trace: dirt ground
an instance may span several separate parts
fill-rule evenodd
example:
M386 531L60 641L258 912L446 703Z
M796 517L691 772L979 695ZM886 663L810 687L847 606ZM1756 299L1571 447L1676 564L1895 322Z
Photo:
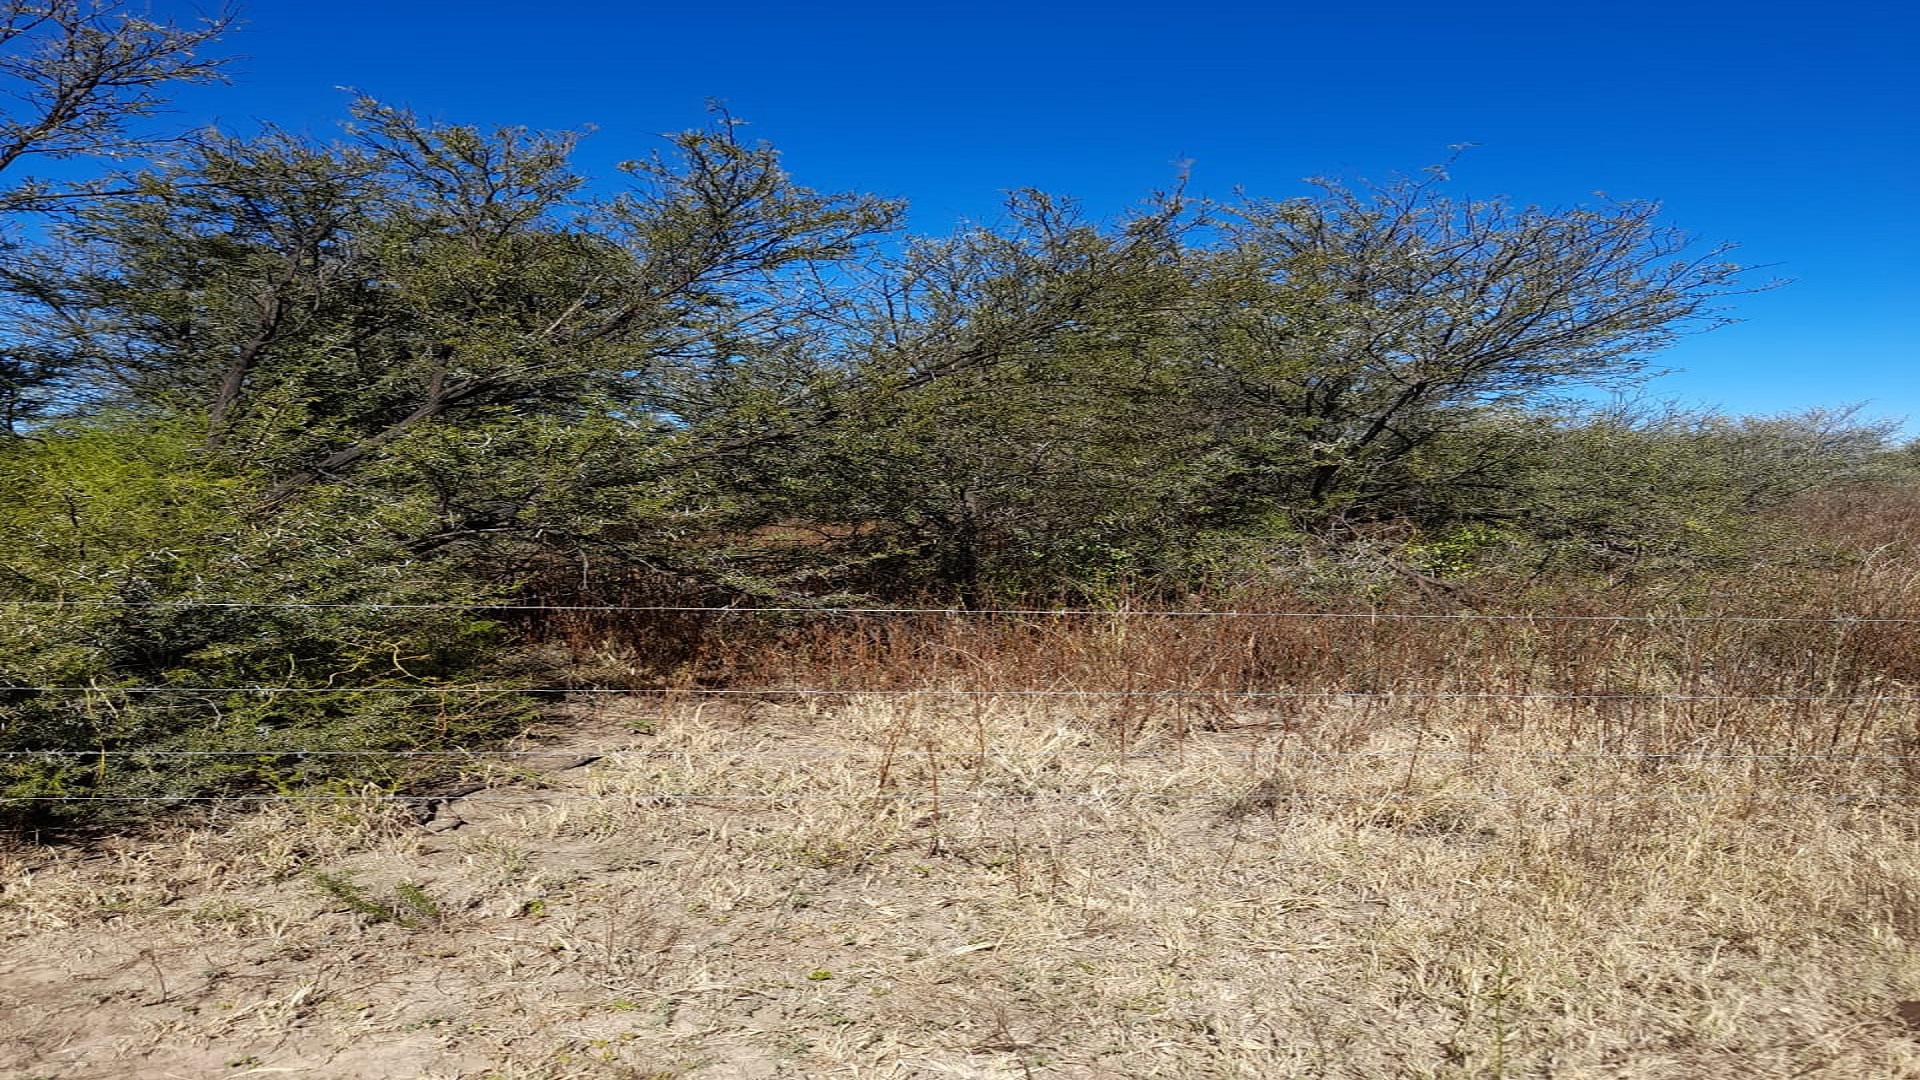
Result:
M1136 731L1121 746L1092 717L1031 701L937 709L923 702L832 700L794 706L671 707L621 701L570 717L486 769L489 786L418 816L377 798L264 806L109 844L11 849L0 858L0 1075L17 1078L1053 1077L1920 1077L1920 858L1908 805L1827 797L1874 781L1854 765L1582 757L1564 741L1452 739L1445 716L1424 716L1419 732L1385 727L1326 752L1276 737L1269 717L1237 716L1201 732Z

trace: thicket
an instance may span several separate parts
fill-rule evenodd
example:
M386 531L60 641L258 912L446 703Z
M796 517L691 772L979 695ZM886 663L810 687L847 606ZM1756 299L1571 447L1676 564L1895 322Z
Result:
M109 6L14 1L0 10L0 40L17 105L0 123L0 207L11 219L0 279L0 645L0 796L204 796L314 782L407 781L385 757L297 752L464 746L519 723L528 707L515 694L439 696L379 691L560 681L518 648L541 629L502 611L408 605L528 602L1095 604L1282 591L1328 603L1529 603L1547 589L1680 581L1791 548L1771 511L1793 498L1914 470L1888 429L1839 412L1751 419L1582 403L1632 388L1662 345L1713 323L1742 270L1633 201L1554 209L1450 196L1443 169L1376 186L1323 182L1309 196L1208 201L1173 189L1106 223L1044 192L1015 192L1000 220L937 238L907 234L896 200L806 188L726 113L601 178L574 169L575 135L441 123L362 98L340 139L205 131L158 146L138 136L169 84L219 75L202 53L223 28L160 25ZM640 666L663 672L700 650L692 624L656 620ZM96 178L60 184L17 174L45 158L104 162ZM92 804L14 802L16 818ZM314 605L203 607L198 600Z

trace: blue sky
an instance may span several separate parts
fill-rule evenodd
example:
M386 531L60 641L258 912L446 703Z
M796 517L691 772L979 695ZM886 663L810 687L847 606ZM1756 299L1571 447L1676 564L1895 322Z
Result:
M786 151L791 169L812 186L871 190L911 200L915 228L941 232L962 218L991 218L1005 189L1029 185L1078 196L1092 212L1111 214L1172 179L1185 159L1199 193L1295 194L1310 174L1380 177L1440 160L1452 143L1477 144L1453 169L1455 191L1550 204L1576 203L1597 192L1663 201L1672 224L1741 246L1738 258L1792 284L1733 302L1742 323L1682 342L1658 361L1679 371L1652 384L1653 395L1753 412L1858 402L1920 428L1920 80L1913 71L1920 17L1894 5L1378 3L1352 12L1325 5L972 3L566 4L251 0L232 49L244 55L231 86L192 89L180 97L180 120L241 128L260 118L325 134L340 118L346 85L448 120L549 127L598 126L582 157L590 169L647 152L656 133L701 123L704 100L716 97Z

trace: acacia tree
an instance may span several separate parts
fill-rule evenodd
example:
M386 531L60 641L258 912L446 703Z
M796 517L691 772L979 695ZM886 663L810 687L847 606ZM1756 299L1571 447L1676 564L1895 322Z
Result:
M991 589L1046 588L1102 559L1097 549L1124 545L1155 530L1156 471L1174 456L1152 418L1169 387L1156 384L1154 354L1187 287L1181 267L1185 204L1177 194L1162 197L1110 228L1085 220L1070 203L1033 191L1012 196L1003 222L913 244L849 296L839 334L827 346L841 385L815 396L805 435L770 446L751 472L764 477L762 501L788 519L826 526L814 551L848 561L851 580L880 591L935 590L972 603Z
M895 220L895 204L866 196L816 193L790 180L771 147L742 140L731 118L671 138L664 153L625 166L627 189L609 198L588 198L569 162L575 136L437 124L366 99L355 104L351 140L327 146L274 131L247 140L209 134L173 162L130 179L126 191L76 211L15 289L37 301L39 344L89 374L95 402L204 424L203 449L264 481L263 514L308 498L364 500L383 507L424 506L405 526L418 548L537 535L548 545L619 523L629 536L662 500L741 447L795 427L755 402L823 308L822 281Z
M1714 300L1732 290L1740 270L1721 247L1697 251L1688 236L1660 224L1654 203L1622 202L1559 211L1495 200L1460 200L1443 194L1438 170L1423 179L1359 188L1324 181L1317 197L1279 201L1246 200L1222 210L1222 247L1197 255L1196 269L1210 302L1196 308L1188 331L1194 383L1191 422L1210 427L1235 460L1218 478L1227 504L1271 501L1316 521L1388 512L1414 481L1401 467L1422 445L1474 422L1482 410L1539 405L1567 387L1621 385L1642 373L1648 356L1681 333L1716 323Z
M1112 573L1180 572L1229 545L1270 533L1402 517L1442 523L1477 512L1487 483L1516 449L1489 418L1548 407L1568 387L1630 384L1650 354L1678 334L1714 323L1713 300L1733 288L1738 267L1660 224L1652 204L1630 203L1560 211L1446 197L1438 175L1371 188L1325 184L1314 198L1209 207L1197 222L1177 196L1112 229L1097 228L1041 194L1016 197L1006 225L918 243L848 295L840 333L807 346L836 360L812 368L853 374L832 406L803 414L814 426L739 460L733 475L793 521L832 525L814 553L849 559L855 578L885 587L942 591L966 601L991 588L1082 588Z
M1733 288L1738 270L1719 248L1698 251L1644 202L1557 211L1445 196L1440 174L1371 188L1324 183L1315 197L1208 207L1195 223L1177 198L1113 230L1097 229L1041 195L1017 199L1008 226L922 244L867 286L854 334L857 401L802 454L798 476L770 458L757 472L784 477L797 519L859 524L835 550L877 558L894 583L976 597L984 587L1081 587L1105 573L1179 569L1221 544L1264 534L1407 516L1442 522L1485 503L1478 487L1514 449L1487 418L1546 407L1566 388L1630 384L1653 352L1679 334L1715 323L1714 300Z
M191 27L150 19L119 0L0 0L0 85L5 85L7 105L0 107L0 175L31 160L50 161L79 157L122 159L142 154L166 140L137 128L134 122L157 113L166 104L165 91L175 84L218 80L226 60L201 54L233 25L232 13L222 11ZM0 189L0 212L46 207L97 193L97 188L29 178Z
M13 215L70 208L109 189L96 180L60 181L20 173L33 164L87 158L117 161L137 156L168 141L137 126L164 106L168 89L177 84L218 80L225 60L202 54L232 25L232 14L222 11L191 27L150 19L117 0L0 0L0 230ZM14 434L53 405L66 369L59 353L14 340L0 340L0 437Z

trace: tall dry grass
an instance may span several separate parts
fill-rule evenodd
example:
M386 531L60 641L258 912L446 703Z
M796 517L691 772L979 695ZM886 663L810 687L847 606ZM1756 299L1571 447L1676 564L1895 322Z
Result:
M1257 722L1309 748L1350 749L1374 725L1406 725L1450 702L1471 701L1474 742L1517 730L1567 746L1644 754L1720 752L1911 757L1920 754L1914 702L1920 683L1920 492L1892 489L1808 498L1787 511L1802 540L1754 565L1702 574L1679 588L1652 586L1625 592L1570 581L1553 590L1512 591L1506 603L1467 605L1417 590L1342 607L1294 593L1253 591L1189 601L1176 609L1225 611L1205 617L1171 613L1162 606L1117 604L1112 611L1071 614L813 614L573 612L550 617L544 632L569 646L574 679L693 696L718 690L741 694L913 692L961 698L1018 697L1105 719L1106 736L1121 743L1148 729L1215 730ZM1342 699L1338 724L1312 721L1316 701ZM645 590L617 602L666 603ZM1476 596L1501 595L1497 582L1475 587Z

